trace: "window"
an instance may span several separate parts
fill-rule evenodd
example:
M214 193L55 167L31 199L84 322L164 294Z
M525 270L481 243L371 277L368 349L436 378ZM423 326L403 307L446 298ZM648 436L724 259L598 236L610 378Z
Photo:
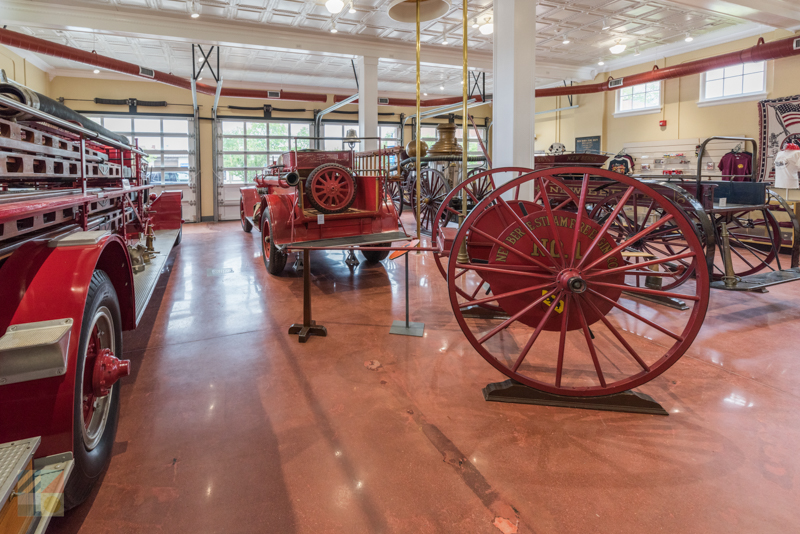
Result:
M151 184L188 184L190 180L190 172L194 165L194 147L189 135L192 130L192 120L184 118L164 117L106 116L93 116L88 117L113 132L127 136L131 142L138 141L138 146L149 155L148 160Z
M615 117L619 116L634 115L658 112L662 109L661 98L661 82L650 82L650 83L627 87L620 88L617 92Z
M245 183L252 182L256 175L264 173L266 167L272 164L283 153L295 148L300 149L310 149L310 141L306 139L291 140L295 137L310 137L311 122L296 122L253 120L235 120L225 119L220 121L217 138L218 146L218 162L223 178L223 183Z
M765 61L741 64L709 71L701 75L701 88L699 106L742 101L754 100L766 96L765 79L766 66Z

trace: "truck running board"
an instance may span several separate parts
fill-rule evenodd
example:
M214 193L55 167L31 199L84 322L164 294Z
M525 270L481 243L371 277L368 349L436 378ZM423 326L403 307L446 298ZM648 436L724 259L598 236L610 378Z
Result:
M178 234L181 230L176 229L172 230L157 230L154 232L155 236L154 247L156 250L149 263L143 271L138 273L134 273L134 280L136 312L136 320L137 326L141 319L154 290L158 279L177 238Z

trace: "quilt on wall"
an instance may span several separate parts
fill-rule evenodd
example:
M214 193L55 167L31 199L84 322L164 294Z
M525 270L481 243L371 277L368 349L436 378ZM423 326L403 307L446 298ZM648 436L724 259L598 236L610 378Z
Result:
M800 95L770 100L759 101L760 129L761 135L759 151L759 181L774 182L774 159L776 154L790 142L800 143Z

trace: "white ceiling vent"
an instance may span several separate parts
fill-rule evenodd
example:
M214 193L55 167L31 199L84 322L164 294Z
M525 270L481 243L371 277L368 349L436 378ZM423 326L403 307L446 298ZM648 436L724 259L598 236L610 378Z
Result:
M154 78L155 70L151 69L145 67L139 66L139 75L142 76L150 78Z
M280 99L281 95L280 91L268 91L268 98L273 99Z
M609 88L614 88L621 87L623 84L623 78L620 78L616 79L612 79L608 81Z
M381 97L379 97L378 102L379 105L389 105L389 98Z

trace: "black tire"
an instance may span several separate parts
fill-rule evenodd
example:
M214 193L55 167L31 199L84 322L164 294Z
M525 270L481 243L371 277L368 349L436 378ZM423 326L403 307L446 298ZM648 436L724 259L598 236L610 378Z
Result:
M243 231L247 233L251 232L253 227L252 223L247 219L244 210L243 199L240 199L240 218Z
M182 240L182 228L180 228L174 244L174 246L179 246Z
M383 261L390 255L391 251L371 251L362 249L361 252L365 258L367 262L373 263L377 263ZM380 247L390 247L392 243L382 243L373 246Z
M92 443L88 445L84 435L83 410L83 381L89 338L95 324L99 324L98 315L102 315L102 320L113 325L113 333L107 334L109 342L113 339L113 347L102 347L111 348L118 357L123 354L121 319L119 303L114 287L106 273L97 269L93 274L89 288L83 318L76 365L75 392L73 411L73 450L74 468L64 491L65 509L71 509L82 503L90 494L94 485L102 475L110 461L118 423L120 398L120 383L116 383L106 398L107 408L105 420Z
M268 272L273 275L279 275L284 271L287 261L288 253L278 250L270 237L271 235L268 213L262 214L262 234L261 238L262 250L262 258Z

